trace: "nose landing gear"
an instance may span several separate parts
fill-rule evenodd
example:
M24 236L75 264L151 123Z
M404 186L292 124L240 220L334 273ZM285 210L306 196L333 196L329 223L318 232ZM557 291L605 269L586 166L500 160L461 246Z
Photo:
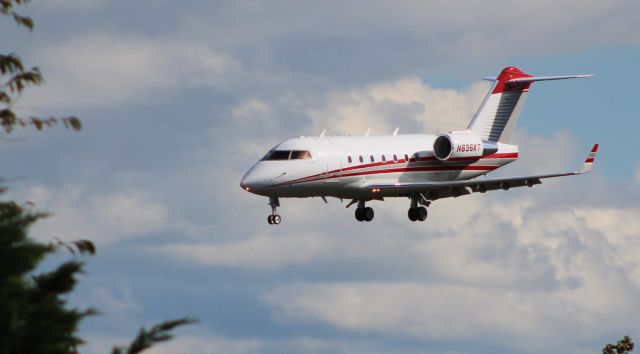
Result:
M276 208L280 206L280 205L278 197L269 197L269 206L271 207L272 211L271 215L268 215L268 216L267 220L270 225L276 225L280 224L281 220L281 216L277 214L277 212Z
M268 215L268 216L267 220L269 224L273 225L274 224L280 224L281 220L281 218L279 215L275 214L276 215Z

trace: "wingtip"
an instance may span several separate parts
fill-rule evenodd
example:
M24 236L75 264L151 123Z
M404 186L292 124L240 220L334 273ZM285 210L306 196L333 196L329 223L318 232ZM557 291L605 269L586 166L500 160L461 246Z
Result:
M583 165L581 169L578 173L586 173L591 171L594 163L597 150L598 150L599 144L594 144Z

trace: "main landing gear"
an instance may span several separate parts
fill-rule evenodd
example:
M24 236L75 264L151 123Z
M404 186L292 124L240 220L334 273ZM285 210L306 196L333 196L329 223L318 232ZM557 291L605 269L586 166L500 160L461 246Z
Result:
M355 211L355 217L359 222L365 221L370 222L374 217L374 211L371 207L367 207L365 206L365 202L364 200L360 200L359 202L358 200L358 205Z
M428 213L426 207L430 206L430 201L424 199L423 195L412 195L411 198L411 204L408 210L408 217L412 222L419 221L426 221ZM424 206L419 206L418 204L422 204Z
M280 224L281 220L281 216L277 214L276 208L280 206L278 197L269 197L269 205L272 209L272 213L268 216L267 220L270 225L275 225Z

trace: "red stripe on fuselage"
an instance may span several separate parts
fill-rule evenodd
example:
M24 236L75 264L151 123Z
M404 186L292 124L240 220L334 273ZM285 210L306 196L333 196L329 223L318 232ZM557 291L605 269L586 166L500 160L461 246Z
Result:
M387 169L381 170L363 171L351 173L342 174L338 177L349 177L365 175L374 174L385 174L389 173L410 172L440 171L450 171L473 170L485 170L489 171L497 168L501 166L424 166L422 167L404 167Z
M352 173L343 173L346 171L350 171L382 166L387 165L406 164L406 160L398 160L397 162L391 161L370 163L342 168L316 174L277 184L278 185L283 185L306 182L310 182L328 178L333 178L333 174L340 173L344 176L358 175L358 172ZM434 166L410 167L407 163L406 171L434 171L439 170L443 171L448 170L487 170L484 168L475 168L480 166ZM481 160L496 159L518 159L518 153L496 153L477 158L473 158L465 157L448 159L448 161L463 162L467 161L471 163ZM421 157L419 161L421 162L440 161L432 155L428 157ZM388 170L374 170L361 172L362 175L380 173L390 173L388 172L382 172ZM410 158L409 163L415 162L415 158ZM502 166L492 166L491 170ZM420 168L427 168L424 170L415 170Z
M361 171L349 173L344 173L333 176L328 175L326 176L320 176L312 179L296 180L280 183L272 186L289 185L316 181L328 178L339 178L361 176L375 174L402 173L400 172L416 172L439 171L461 171L465 170L484 171L492 171L502 166L490 165L486 166L433 166L411 167L402 167L365 171Z

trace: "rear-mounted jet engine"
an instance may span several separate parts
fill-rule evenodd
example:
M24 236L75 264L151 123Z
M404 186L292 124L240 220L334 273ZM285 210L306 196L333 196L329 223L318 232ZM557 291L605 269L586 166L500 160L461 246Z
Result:
M491 143L483 142L480 137L470 132L451 132L438 136L435 140L433 146L434 156L441 161L454 161L462 159L470 159L479 158L494 153L498 151L498 147L496 143Z

